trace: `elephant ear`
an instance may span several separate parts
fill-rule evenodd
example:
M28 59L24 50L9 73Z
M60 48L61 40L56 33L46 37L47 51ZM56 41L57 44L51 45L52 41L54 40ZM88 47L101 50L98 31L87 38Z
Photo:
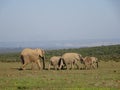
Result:
M42 52L43 57L45 55L45 51L42 49L41 48Z
M79 54L80 62L83 63L84 63L84 59L81 54Z
M45 52L44 51L44 50L38 48L36 49L35 50L36 54L39 56L43 57Z

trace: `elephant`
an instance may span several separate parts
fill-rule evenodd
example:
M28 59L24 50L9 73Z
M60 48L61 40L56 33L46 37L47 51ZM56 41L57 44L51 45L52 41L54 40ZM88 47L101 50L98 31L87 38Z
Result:
M97 65L97 69L98 67L98 59L96 57L92 57L86 56L83 60L85 67L85 69L93 69L91 68L95 69ZM96 65L95 66L95 64L96 64Z
M81 57L83 56L77 53L65 53L61 56L60 60L60 64L59 68L60 70L64 63L64 66L66 66L67 70L70 69L70 67L68 68L69 65L71 65L71 70L72 68L73 70L75 64L79 70L80 68L80 61L82 64L83 59L82 61L83 58Z
M45 58L45 51L43 49L35 48L37 49L26 48L24 49L23 49L20 55L20 56L22 63L23 64L21 69L24 70L26 65L30 63L32 63L32 65L31 69L33 69L33 63L36 63L39 69L41 69L40 59L44 60L43 61L43 69L45 69L45 60L44 62Z
M55 69L56 71L58 69L59 65L59 63L61 56L52 56L50 59L48 70L50 70L50 69L52 65Z

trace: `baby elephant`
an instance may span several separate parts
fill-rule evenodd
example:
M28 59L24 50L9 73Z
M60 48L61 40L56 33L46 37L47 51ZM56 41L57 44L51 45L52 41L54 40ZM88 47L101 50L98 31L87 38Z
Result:
M49 71L52 65L55 69L56 71L58 69L60 61L59 63L59 61L61 57L62 56L54 56L50 58L50 61L48 69Z
M93 69L91 68L95 69L97 67L98 69L98 59L95 57L91 57L87 56L83 59L84 61L83 60L85 67L85 69ZM96 65L95 66L95 64L96 64Z

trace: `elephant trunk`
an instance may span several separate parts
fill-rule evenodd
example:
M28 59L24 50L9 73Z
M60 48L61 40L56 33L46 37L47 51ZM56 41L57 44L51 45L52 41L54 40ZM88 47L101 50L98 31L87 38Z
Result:
M97 66L98 69L98 62L96 62Z
M42 57L43 61L43 69L45 69L45 56Z
M24 61L24 56L22 55L20 56L22 63L22 64L26 63Z

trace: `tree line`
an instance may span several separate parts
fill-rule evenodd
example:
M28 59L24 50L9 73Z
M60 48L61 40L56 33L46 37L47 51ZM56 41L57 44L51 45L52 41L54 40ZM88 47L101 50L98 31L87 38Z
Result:
M120 61L120 45L111 45L107 46L102 46L90 47L78 48L62 49L50 50L46 50L46 56L45 54L46 58L46 62L47 61L51 58L49 57L56 56L60 56L65 53L67 52L71 52L80 53L83 57L88 56L94 56L98 58L100 60L107 61L112 60L117 62ZM0 62L19 62L20 60L20 52L15 52L17 53L4 53L0 54Z

